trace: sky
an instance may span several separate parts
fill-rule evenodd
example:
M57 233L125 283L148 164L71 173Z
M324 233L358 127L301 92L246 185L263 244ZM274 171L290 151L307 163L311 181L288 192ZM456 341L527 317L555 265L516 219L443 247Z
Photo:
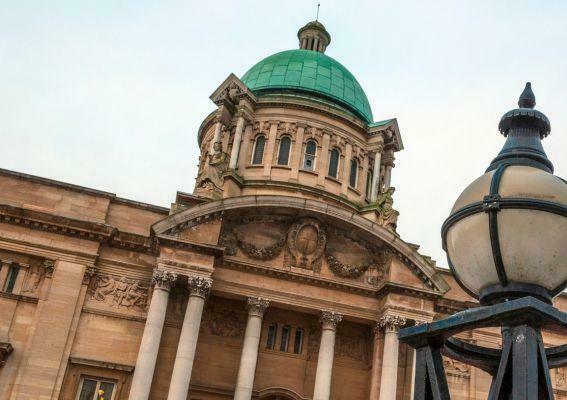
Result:
M119 196L168 207L174 201L176 191L193 192L199 150L196 138L200 123L215 107L208 97L231 72L240 77L256 62L275 52L298 47L296 30L315 17L318 0L265 1L85 0L80 1L0 0L0 167L115 193ZM567 32L567 3L563 1L502 1L496 0L452 1L321 1L320 20L333 37L326 54L338 60L353 73L367 94L376 120L397 117L405 149L398 153L391 183L396 187L394 207L400 211L398 231L403 239L421 246L420 251L446 266L445 255L441 248L440 228L458 195L472 180L481 175L505 142L496 127L502 114L515 106L526 81L531 81L537 100L537 107L551 119L552 133L543 143L557 175L567 177Z

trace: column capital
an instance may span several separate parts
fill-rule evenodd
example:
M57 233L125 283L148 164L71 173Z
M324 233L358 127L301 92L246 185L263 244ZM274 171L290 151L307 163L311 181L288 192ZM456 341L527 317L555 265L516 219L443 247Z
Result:
M248 311L250 316L256 316L262 318L264 313L266 309L269 305L269 300L259 297L248 297L247 301L247 305Z
M166 270L154 269L152 279L152 283L154 287L162 290L169 291L177 278L177 274Z
M339 313L333 311L327 310L321 310L320 321L322 325L322 330L336 330L338 323L342 321L343 315Z
M380 143L378 144L377 144L370 149L371 152L375 153L382 154L382 153L384 149L384 144Z
M208 278L193 276L188 276L188 289L191 296L195 296L205 298L209 295L212 285L212 279Z
M398 315L387 314L381 317L376 323L375 332L383 330L385 332L398 332L400 328L405 325L407 321L406 318Z
M85 267L85 271L83 277L83 284L88 286L93 276L96 274L97 270L95 266L93 265L89 265Z
M55 268L55 264L54 261L46 259L46 260L43 261L42 267L44 268L46 276L48 277L52 277Z

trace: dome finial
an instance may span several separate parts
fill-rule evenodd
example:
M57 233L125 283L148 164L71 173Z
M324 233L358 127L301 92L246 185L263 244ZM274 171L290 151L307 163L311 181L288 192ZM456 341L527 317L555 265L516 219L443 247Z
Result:
M307 23L306 25L299 29L298 34L300 49L316 51L319 52L324 53L331 41L331 37L322 23L317 20Z
M534 94L531 87L531 82L526 82L525 88L520 96L518 103L519 108L528 108L532 109L535 107L536 103L535 95Z

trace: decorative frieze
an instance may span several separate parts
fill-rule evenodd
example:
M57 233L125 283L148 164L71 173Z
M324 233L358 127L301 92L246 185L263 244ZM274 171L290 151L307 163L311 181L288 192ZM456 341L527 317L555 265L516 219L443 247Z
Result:
M200 277L188 277L188 287L190 295L205 298L209 295L212 285L212 279L208 278Z
M341 322L343 318L342 314L333 311L327 310L321 310L320 320L321 324L323 330L331 330L335 331L339 322Z
M249 315L258 317L262 318L265 311L269 305L269 300L259 297L248 297L247 302L247 307Z
M164 270L154 269L152 279L152 284L155 288L164 290L169 291L177 278L177 274Z
M140 280L126 278L125 276L120 277L108 275L96 275L92 281L88 291L90 299L107 305L114 308L122 308L131 309L139 311L145 311L148 303L148 292L149 288L143 284Z

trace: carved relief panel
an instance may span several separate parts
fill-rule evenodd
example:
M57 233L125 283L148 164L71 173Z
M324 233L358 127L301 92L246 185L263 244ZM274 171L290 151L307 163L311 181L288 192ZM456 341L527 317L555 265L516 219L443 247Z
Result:
M374 286L378 285L385 279L392 257L389 251L380 247L373 246L356 237L353 233L325 224L314 218L308 217L297 218L269 216L259 216L225 221L220 237L219 244L225 247L225 254L251 260L270 261L269 265L287 270L294 269L309 271L315 274L357 281Z
M150 287L149 282L144 282L137 279L133 279L122 276L99 274L93 277L89 286L87 300L93 305L99 308L103 307L117 310L143 312L147 309Z

